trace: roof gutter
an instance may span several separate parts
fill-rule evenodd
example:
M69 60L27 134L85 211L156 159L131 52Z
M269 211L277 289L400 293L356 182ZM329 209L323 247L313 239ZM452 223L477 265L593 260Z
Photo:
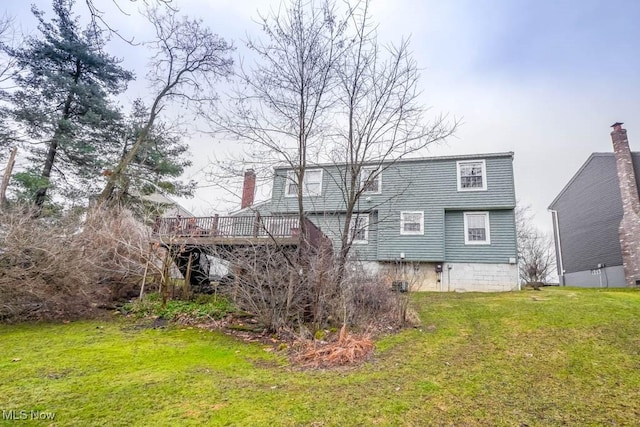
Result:
M370 166L394 164L399 164L415 162L426 162L459 160L470 160L486 158L502 158L507 157L513 159L514 157L514 152L510 151L508 152L486 153L441 156L423 157L406 157L398 159L391 159L378 161L374 160L362 162L362 166ZM306 169L330 167L338 167L345 166L347 162L342 162L326 163L321 162L317 163L308 163ZM294 168L291 164L282 164L273 167L274 170L289 170Z

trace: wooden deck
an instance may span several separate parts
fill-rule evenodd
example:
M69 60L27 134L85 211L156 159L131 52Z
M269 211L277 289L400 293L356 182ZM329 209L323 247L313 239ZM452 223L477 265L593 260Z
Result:
M187 217L157 218L153 228L154 236L161 245L220 246L273 245L283 245L292 246L300 244L300 234L299 217L291 215L283 216L249 216L225 217L216 215L211 217ZM313 247L319 247L327 238L311 221L305 218L306 237L302 240Z
M157 218L153 226L154 239L157 244L167 249L167 253L193 288L203 292L210 287L210 260L208 255L235 263L245 261L254 257L254 262L263 259L268 252L266 246L270 245L279 252L299 253L298 249L304 249L304 253L318 254L331 253L333 249L331 240L326 236L309 219L304 218L304 235L301 237L300 220L297 215L275 216L254 216L223 217L219 216L207 217L187 217ZM233 274L240 274L241 270L236 270Z

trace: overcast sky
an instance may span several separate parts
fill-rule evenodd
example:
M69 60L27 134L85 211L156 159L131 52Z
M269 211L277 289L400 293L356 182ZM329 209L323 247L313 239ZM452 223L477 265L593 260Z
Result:
M591 153L611 151L610 125L616 121L625 122L632 149L640 150L640 1L603 0L374 0L374 17L380 24L380 40L386 43L410 36L416 59L423 70L421 84L424 91L424 102L434 114L444 113L462 120L463 124L447 143L431 148L429 155L443 155L513 151L517 198L524 204L533 206L538 225L546 230L551 228L550 214L545 209ZM240 55L246 34L260 34L254 20L258 11L279 5L279 1L237 0L172 0L184 14L202 18L215 32L236 44ZM113 41L111 53L123 58L125 67L135 70L141 82L131 86L121 102L125 105L138 96L148 97L143 80L145 60L144 50ZM136 6L120 0L132 14L127 17L114 10L111 0L95 0L107 10L106 19L123 33L139 40L149 39L144 21L135 15ZM30 11L30 2L2 0L1 6L25 32L35 32L35 23ZM230 209L217 202L220 196L203 187L193 199L180 200L186 207L198 214L209 214L214 209ZM198 167L202 167L214 152L226 149L219 140L192 134L192 150ZM78 13L86 15L86 6L82 0L75 5ZM50 2L36 1L40 8L49 12ZM195 167L190 175L206 184Z

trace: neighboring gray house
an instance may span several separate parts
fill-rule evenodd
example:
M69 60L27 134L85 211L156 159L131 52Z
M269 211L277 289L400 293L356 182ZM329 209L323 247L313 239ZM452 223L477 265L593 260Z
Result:
M383 165L380 169L366 168L360 183L367 188L358 205L356 218L351 222L353 241L351 256L363 262L368 269L406 278L413 282L415 289L439 291L506 291L518 289L517 253L514 211L515 195L513 172L513 152L488 154L409 159ZM341 227L345 217L345 205L340 187L344 166L327 164L306 168L304 185L306 214L334 243L334 248L339 248ZM291 168L276 168L271 200L252 206L255 178L252 171L246 173L242 209L235 215L245 215L253 209L263 215L297 213L297 186ZM367 178L381 171L374 180Z
M588 287L614 287L635 286L640 279L640 201L638 194L640 171L640 153L630 151L625 129L621 128L621 123L615 123L612 135L614 153L593 153L549 206L553 221L558 271L561 285Z
M194 215L170 197L158 192L155 192L148 195L145 195L141 197L144 201L155 206L158 210L162 212L161 217L166 218L181 216L185 218L194 217Z

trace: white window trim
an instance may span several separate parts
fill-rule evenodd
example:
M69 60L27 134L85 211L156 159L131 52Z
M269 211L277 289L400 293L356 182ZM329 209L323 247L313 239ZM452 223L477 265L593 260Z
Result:
M424 211L400 211L400 235L424 235ZM420 230L416 231L408 231L404 230L405 220L404 216L407 214L418 214L421 216L420 221Z
M464 212L464 237L465 245L491 245L490 232L490 215L488 211L472 211L470 212ZM468 240L468 221L467 219L468 215L484 215L485 219L486 241L472 241Z
M306 191L306 186L303 185L303 197L317 197L322 195L323 185L323 168L310 168L305 170L305 178L308 172L320 171L320 185L319 189L318 194L308 194ZM294 170L288 170L287 175L285 179L285 189L284 193L285 197L297 197L297 193L289 194L288 190L290 182L295 182L296 175Z
M351 244L368 244L369 238L369 229L370 227L369 214L354 214L351 219L349 229L349 239L351 242ZM359 219L364 219L366 224L364 228L365 238L362 240L351 240L352 234L353 224L357 217Z
M477 159L475 160L462 160L456 162L457 174L457 190L461 192L486 191L487 189L487 176L486 161L483 159ZM460 166L466 163L482 163L482 175L483 179L482 181L483 185L482 188L461 188L461 170Z
M362 191L362 194L381 194L382 184L382 171L378 171L378 174L375 180L378 181L378 191ZM359 181L360 188L362 188L363 187L365 183L363 179L364 177L362 173L362 171L369 170L374 170L374 171L379 168L375 166L363 166L361 169Z

